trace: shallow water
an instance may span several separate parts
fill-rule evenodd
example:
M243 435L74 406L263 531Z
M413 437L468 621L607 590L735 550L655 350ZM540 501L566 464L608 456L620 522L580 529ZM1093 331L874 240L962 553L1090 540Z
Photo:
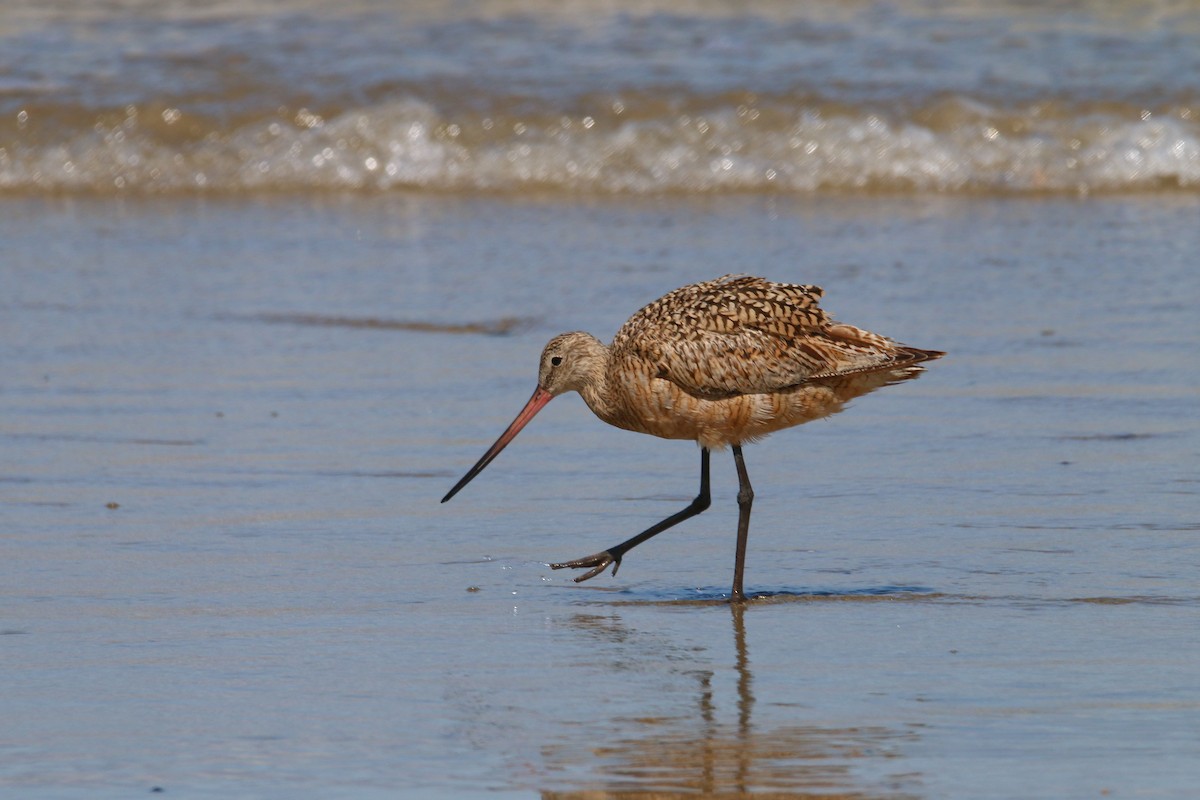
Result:
M1195 2L656 2L218 0L207 4L55 0L0 12L0 590L0 795L44 798L127 797L160 789L177 797L517 797L1192 798L1200 778L1200 528L1196 252L1200 252L1199 13ZM438 502L530 396L541 345L563 329L610 336L633 310L673 288L730 271L821 285L835 318L948 354L919 379L858 399L848 411L746 448L755 491L744 608L729 607L737 481L727 453L713 457L713 508L627 555L619 573L578 585L546 565L609 547L684 506L697 493L697 448L606 428L573 395L554 401L503 455L448 505Z
M0 200L0 336L6 347L0 406L4 692L0 694L0 783L7 797L125 797L159 788L184 797L589 796L1192 797L1200 771L1198 524L1197 199L1181 193L1087 200L942 197L484 198L391 194L384 196L136 199L30 198ZM713 509L629 553L619 574L577 585L545 564L606 548L685 505L696 492L696 447L613 430L596 421L574 394L554 401L494 464L448 505L437 502L528 398L541 345L555 332L581 327L606 338L639 305L676 286L730 270L819 284L836 318L949 354L918 380L859 399L849 411L746 448L756 497L746 579L757 598L741 612L721 602L731 578L736 482L728 454L713 456Z

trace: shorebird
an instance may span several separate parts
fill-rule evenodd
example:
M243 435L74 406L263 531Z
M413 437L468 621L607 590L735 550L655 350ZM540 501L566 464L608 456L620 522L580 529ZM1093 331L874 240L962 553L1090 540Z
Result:
M923 369L919 364L945 354L906 346L885 337L833 320L818 304L823 292L817 286L776 283L757 277L727 275L716 279L681 287L652 302L630 317L607 346L586 332L568 332L552 338L542 351L536 390L507 429L440 502L446 502L479 474L553 397L576 390L598 418L617 427L670 439L696 440L701 449L700 492L687 507L629 539L594 555L550 565L553 569L588 569L574 581L587 581L612 565L614 576L628 550L710 507L709 452L731 446L739 483L739 516L731 601L744 601L743 576L753 493L741 447L770 433L837 413L850 400L881 387L916 377Z

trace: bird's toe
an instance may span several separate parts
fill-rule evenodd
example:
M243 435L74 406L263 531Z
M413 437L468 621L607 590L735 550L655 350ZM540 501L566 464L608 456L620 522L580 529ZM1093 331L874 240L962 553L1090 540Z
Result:
M577 583L585 581L603 572L610 564L614 564L613 573L614 577L620 564L620 558L615 558L608 550L582 558L570 561L550 564L551 568L556 570L565 568L580 569L590 569L584 574L574 578Z

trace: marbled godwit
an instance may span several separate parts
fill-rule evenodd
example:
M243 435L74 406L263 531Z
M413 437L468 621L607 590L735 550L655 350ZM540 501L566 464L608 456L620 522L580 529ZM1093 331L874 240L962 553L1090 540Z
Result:
M584 332L565 333L550 339L541 356L537 388L521 412L485 454L441 500L446 502L487 466L552 397L576 390L599 419L618 427L666 438L696 440L701 448L700 492L689 506L626 541L584 558L549 565L553 568L589 569L576 582L593 578L611 564L614 577L626 551L710 506L709 473L710 450L731 446L739 481L739 520L731 600L743 601L743 573L753 492L743 460L742 445L773 432L839 412L848 401L880 387L915 377L923 370L918 363L942 356L942 352L911 348L874 333L834 321L817 305L823 291L816 286L773 283L760 278L729 276L678 288L636 312L620 329L608 347Z

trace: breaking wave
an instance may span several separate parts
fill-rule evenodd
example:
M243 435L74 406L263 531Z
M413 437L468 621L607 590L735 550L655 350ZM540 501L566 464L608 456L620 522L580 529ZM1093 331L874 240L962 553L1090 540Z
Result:
M164 104L148 104L98 112L67 108L24 108L0 130L0 190L9 193L93 193L379 191L397 190L511 192L537 191L614 194L750 192L807 193L820 191L889 192L1079 193L1196 190L1200 185L1200 108L1184 103L1154 110L1119 104L1068 105L1054 100L1006 110L958 96L905 111L850 106L819 100L734 94L708 98L635 97L579 98L570 113L498 103L483 111L443 113L427 99L400 99L340 110L278 109L232 121L210 119Z

